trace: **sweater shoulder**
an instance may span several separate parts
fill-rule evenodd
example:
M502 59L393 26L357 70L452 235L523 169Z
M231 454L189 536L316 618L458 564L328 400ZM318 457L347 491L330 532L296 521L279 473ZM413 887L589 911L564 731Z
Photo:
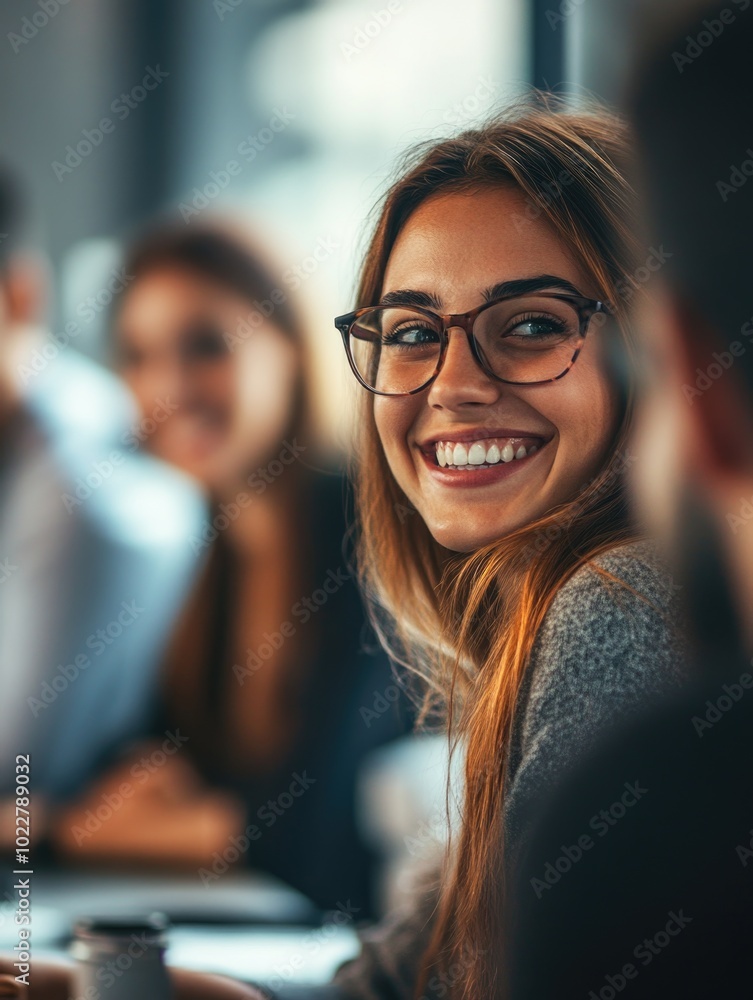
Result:
M620 685L628 691L645 684L649 693L665 687L682 676L680 590L653 545L648 542L637 542L608 550L584 565L562 586L552 602L534 646L531 667L531 695L551 687L592 700L597 693L618 695Z
M679 587L675 583L666 565L651 542L639 541L607 550L580 567L561 587L554 599L545 620L549 626L566 624L575 611L583 626L583 610L597 610L618 615L627 611L643 611L646 616L672 613L678 604Z
M512 827L520 827L516 817L523 805L593 748L609 732L649 704L678 688L687 676L682 638L679 592L663 562L650 543L639 542L609 550L584 565L564 583L550 605L535 642L517 706L509 756L507 809Z

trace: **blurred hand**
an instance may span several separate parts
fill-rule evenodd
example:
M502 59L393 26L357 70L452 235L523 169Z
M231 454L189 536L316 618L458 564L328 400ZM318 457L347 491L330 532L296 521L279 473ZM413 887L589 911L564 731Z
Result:
M242 830L245 814L244 806L231 795L208 788L190 762L179 755L166 756L158 745L145 744L102 777L81 799L58 814L51 824L51 840L60 853L77 860L92 858L164 863L173 866L197 867L210 862L214 852L225 850L230 837Z
M0 971L3 981L3 996L11 996L14 985L18 991L16 995L23 1000L34 1000L38 998L46 1000L68 1000L70 979L72 966L68 963L34 962L30 977L30 987L15 983L15 975L17 971L13 966L13 958L0 955Z

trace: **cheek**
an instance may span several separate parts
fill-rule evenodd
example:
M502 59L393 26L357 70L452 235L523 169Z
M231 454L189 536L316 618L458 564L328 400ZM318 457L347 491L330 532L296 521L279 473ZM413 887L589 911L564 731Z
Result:
M573 369L561 384L563 393L553 396L553 403L558 412L552 418L559 428L562 448L579 454L584 464L600 462L617 429L619 419L617 393L597 364L590 363Z
M254 349L239 355L232 376L232 385L228 387L228 396L233 398L233 424L237 436L244 436L250 451L264 451L275 446L286 430L292 415L298 367L296 357L289 345L272 343L254 345Z
M581 367L577 365L558 383L538 388L529 401L556 429L557 445L552 468L552 488L560 500L580 489L598 473L605 463L620 422L617 394L602 371L596 365L587 363Z
M135 400L141 416L148 415L154 407L158 396L157 387L157 380L153 378L149 370L140 369L136 371L126 371L122 376L125 384Z
M235 383L235 377L232 362L227 359L203 366L196 374L196 386L199 393L204 397L227 408L231 407L237 391Z
M405 490L407 485L405 479L413 465L408 440L411 429L414 425L420 404L411 397L399 398L390 398L374 396L374 418L381 444L392 472L401 487Z

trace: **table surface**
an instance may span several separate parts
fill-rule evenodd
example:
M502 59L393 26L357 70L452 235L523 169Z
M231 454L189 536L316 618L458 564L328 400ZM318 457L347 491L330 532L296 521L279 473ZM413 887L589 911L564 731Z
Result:
M32 874L31 925L32 955L38 958L66 955L74 921L82 916L106 916L145 915L159 910L171 919L167 960L172 964L198 970L216 972L273 986L283 983L318 985L328 981L339 964L356 954L359 945L355 931L345 914L332 914L323 918L302 895L269 877L253 873L229 873L207 888L196 878L143 873L47 872ZM18 928L14 921L16 902L11 889L5 891L0 909L0 951L10 951L18 941Z

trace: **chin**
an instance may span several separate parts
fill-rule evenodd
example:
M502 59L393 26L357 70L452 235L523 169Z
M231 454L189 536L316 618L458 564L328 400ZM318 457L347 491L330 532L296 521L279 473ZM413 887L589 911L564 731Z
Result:
M435 528L429 526L432 536L438 544L451 551L459 553L471 553L483 547L503 538L514 530L514 526L508 525L500 525L491 530L488 524L475 529L472 525L463 525L461 531L458 524L450 526L439 526Z

